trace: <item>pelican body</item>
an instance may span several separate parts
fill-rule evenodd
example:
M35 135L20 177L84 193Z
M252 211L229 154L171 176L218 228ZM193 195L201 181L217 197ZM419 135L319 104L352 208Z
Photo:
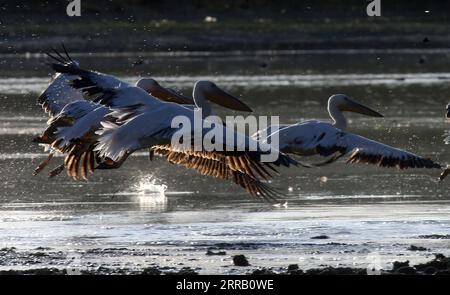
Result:
M311 120L291 125L281 125L278 131L276 132L279 137L279 150L285 153L303 156L319 155L325 157L332 156L330 159L322 163L312 165L306 164L307 167L318 166L331 163L346 154L352 153L346 162L355 163L359 162L377 165L383 167L396 167L401 169L412 168L440 168L441 166L431 160L416 155L346 131L347 127L347 120L342 112L354 112L373 117L383 117L381 114L372 109L357 102L345 95L341 94L331 95L328 101L328 111L333 122L328 122ZM270 134L270 130L266 133L271 135L267 138L268 143L275 133ZM262 131L259 131L253 138L259 138Z
M124 89L134 86L120 80L113 76L101 73L81 70L78 60L74 62L63 45L66 57L54 50L56 55L46 54L59 63L51 65L56 73L48 86L39 96L37 101L50 117L47 123L48 126L41 136L37 137L33 141L44 145L46 150L50 151L49 155L34 171L34 176L42 171L49 163L53 157L55 151L62 152L69 146L71 141L80 139L94 127L99 126L100 122L109 111L109 107L114 106L123 107L147 102L137 100L133 97L124 97L119 100L111 100L110 96L102 92L102 89ZM183 104L193 104L193 100L173 91L163 87L152 78L142 78L136 82L136 86L144 90L158 99ZM50 172L50 176L55 176L63 170L63 166L58 166L55 170ZM81 78L84 74L85 79Z

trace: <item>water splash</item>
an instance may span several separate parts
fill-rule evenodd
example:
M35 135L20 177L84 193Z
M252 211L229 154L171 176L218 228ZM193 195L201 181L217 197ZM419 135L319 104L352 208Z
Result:
M163 184L158 184L160 181L152 175L148 175L140 178L138 182L135 185L134 190L137 193L136 197L138 202L141 209L148 211L158 211L160 212L166 210L167 206L167 198L164 192L167 190L167 186Z

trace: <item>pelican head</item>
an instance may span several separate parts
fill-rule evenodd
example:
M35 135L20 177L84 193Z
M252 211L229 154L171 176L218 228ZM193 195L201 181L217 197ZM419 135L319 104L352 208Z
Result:
M330 97L328 101L328 107L329 111L337 109L341 112L345 111L358 113L369 116L374 117L384 117L383 115L376 111L355 101L347 96L343 94L335 94Z
M171 89L165 88L160 85L157 81L151 78L142 78L136 82L136 86L143 89L150 94L155 97L164 101L173 102L181 104L193 104L193 100L190 98L184 96Z
M201 80L196 82L193 93L194 98L200 94L207 99L217 104L227 108L235 110L240 111L252 112L252 109L244 103L232 95L219 88L216 84L210 81L205 80Z

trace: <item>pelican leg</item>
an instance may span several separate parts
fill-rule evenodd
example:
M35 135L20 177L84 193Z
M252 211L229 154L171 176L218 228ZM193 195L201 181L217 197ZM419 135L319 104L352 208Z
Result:
M448 175L449 173L450 175L450 166L447 166L447 167L441 174L439 178L439 181L443 181Z
M40 173L49 163L52 158L53 158L54 154L55 153L50 153L46 159L36 167L33 173L33 177L34 176Z
M64 170L65 166L66 165L62 164L60 165L51 171L49 173L49 178L52 178L56 176L62 172Z

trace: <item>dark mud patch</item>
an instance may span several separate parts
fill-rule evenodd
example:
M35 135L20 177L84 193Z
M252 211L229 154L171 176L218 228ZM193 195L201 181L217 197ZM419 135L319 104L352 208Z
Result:
M444 235L438 234L431 234L429 235L419 235L418 238L423 239L450 239L450 235L448 234Z

